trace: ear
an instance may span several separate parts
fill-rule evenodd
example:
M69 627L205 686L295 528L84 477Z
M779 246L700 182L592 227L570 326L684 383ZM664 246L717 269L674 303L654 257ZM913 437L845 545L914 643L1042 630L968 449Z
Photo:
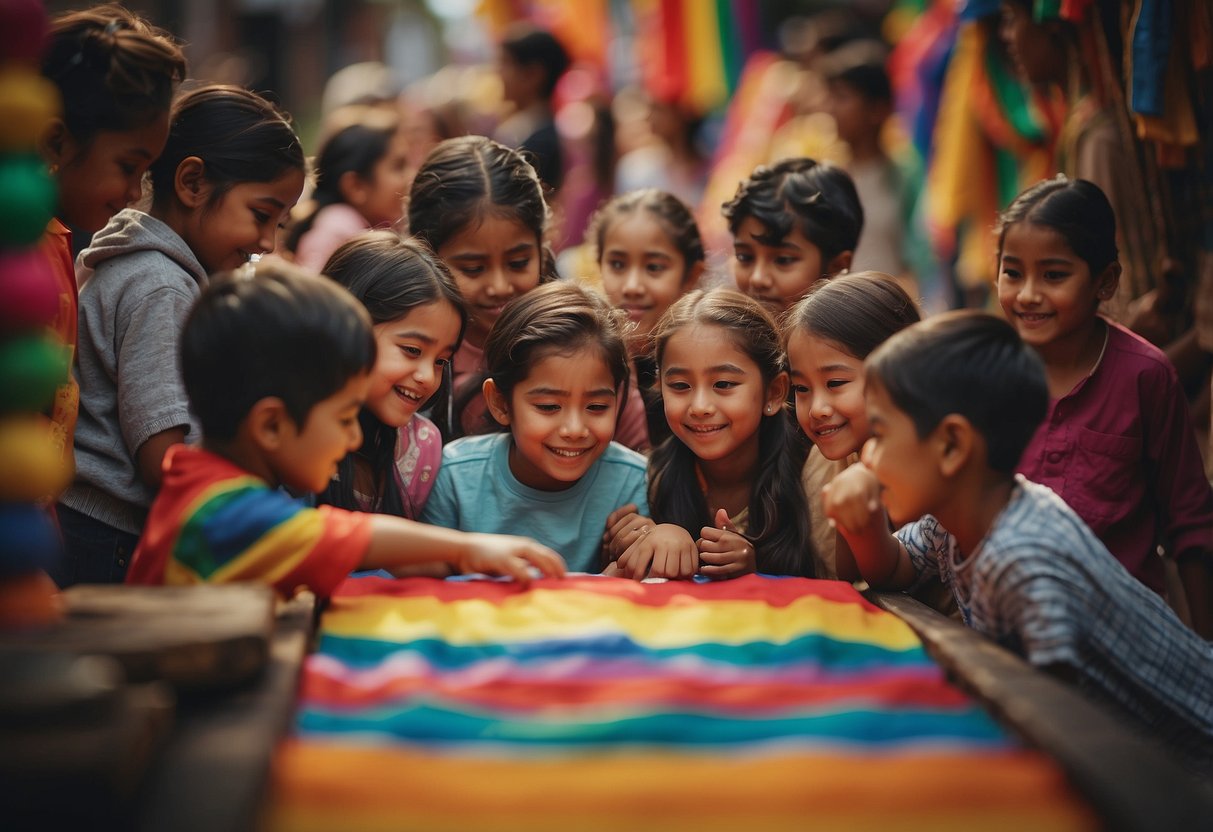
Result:
M489 410L494 419L502 426L510 426L509 402L492 379L488 378L483 382L482 391Z
M39 154L51 170L53 174L66 165L73 157L79 153L79 147L61 118L56 117L50 120L39 136L37 146Z
M178 164L174 178L174 186L177 199L188 208L199 208L205 205L210 196L212 187L205 177L205 162L197 156L188 156Z
M245 418L245 428L254 445L263 452L275 452L281 447L288 426L294 427L283 401L277 397L264 397L253 404Z
M767 388L764 404L763 415L773 415L781 410L786 401L790 385L788 372L781 372L772 379Z
M935 452L939 473L946 478L953 477L966 466L973 456L976 444L980 437L968 419L959 414L947 414L940 422L932 433L932 447Z
M825 273L826 277L832 277L844 273L850 269L853 256L853 250L848 250L842 252L834 257L830 261L826 266Z
M337 184L337 191L347 203L354 206L360 205L365 201L368 189L364 180L354 171L347 171L339 177Z
M1115 294L1122 272L1122 268L1119 262L1114 261L1105 268L1096 280L1096 295L1100 301L1108 300Z

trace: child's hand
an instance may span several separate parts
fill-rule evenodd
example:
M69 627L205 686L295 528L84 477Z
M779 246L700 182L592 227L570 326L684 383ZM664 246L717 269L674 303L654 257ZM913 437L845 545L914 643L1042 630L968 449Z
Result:
M651 519L638 514L636 505L630 503L616 509L607 518L603 540L604 551L608 562L617 560L631 545L637 541L655 525Z
M683 528L672 524L661 524L641 533L639 539L618 558L617 565L623 576L638 580L648 577L679 578L691 578L695 573L698 561L698 552L695 542Z
M740 534L730 520L727 511L722 508L717 511L715 518L716 527L704 527L701 531L701 537L697 542L699 557L703 564L699 569L699 574L714 579L735 577L756 571L756 552L748 540Z
M869 530L873 523L880 519L883 528L887 533L887 527L880 501L880 485L872 471L864 464L858 463L841 472L829 483L822 487L823 508L831 526L846 534L859 534Z
M468 533L466 545L456 565L462 573L475 572L512 577L524 586L529 585L531 579L528 564L537 567L545 577L564 577L565 565L563 558L553 550L528 538L507 535Z

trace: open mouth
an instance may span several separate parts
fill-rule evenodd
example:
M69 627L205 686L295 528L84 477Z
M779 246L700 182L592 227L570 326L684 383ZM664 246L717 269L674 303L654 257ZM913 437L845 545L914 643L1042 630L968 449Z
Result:
M563 458L572 459L576 459L588 453L591 449L589 448L574 449L546 446L549 451L555 455Z
M1016 313L1017 318L1018 318L1025 323L1034 324L1043 322L1053 317L1052 314L1046 313L1024 313Z
M724 429L725 425L685 425L686 429L692 433L704 436L713 434Z
M818 437L829 437L843 430L848 424L844 422L840 424L826 427L816 428L813 429L813 434Z
M395 386L391 389L402 399L409 403L418 405L423 401L423 397L419 394L413 392L399 386Z

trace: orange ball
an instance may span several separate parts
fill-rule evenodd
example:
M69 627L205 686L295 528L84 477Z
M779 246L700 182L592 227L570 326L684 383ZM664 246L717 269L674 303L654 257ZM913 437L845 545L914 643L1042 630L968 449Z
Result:
M48 500L60 494L69 483L74 472L71 454L64 452L60 438L56 436L54 423L40 415L16 415L0 420L0 501L29 502Z
M0 68L0 151L28 151L36 148L38 140L48 123L59 111L60 100L57 87L30 67L11 63Z

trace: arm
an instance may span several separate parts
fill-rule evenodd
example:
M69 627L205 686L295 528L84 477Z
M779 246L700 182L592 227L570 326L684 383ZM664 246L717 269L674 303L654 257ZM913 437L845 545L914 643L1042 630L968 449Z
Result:
M823 504L826 515L845 540L859 572L874 589L903 589L913 582L917 574L905 548L898 539L889 532L889 520L879 501L879 485L874 474L861 462L840 473L822 489Z
M184 428L176 427L152 435L140 446L136 454L136 465L140 480L154 491L158 490L161 482L163 460L168 448L175 444L179 444L185 442L186 432Z
M1213 565L1213 553L1206 549L1195 549L1187 552L1176 560L1188 607L1192 629L1205 640L1213 640Z
M390 569L436 561L447 562L462 572L479 572L509 576L524 584L530 583L528 565L536 566L546 577L562 577L565 571L563 559L551 549L527 538L503 535L461 532L385 515L374 515L370 521L370 543L359 567L365 569Z

